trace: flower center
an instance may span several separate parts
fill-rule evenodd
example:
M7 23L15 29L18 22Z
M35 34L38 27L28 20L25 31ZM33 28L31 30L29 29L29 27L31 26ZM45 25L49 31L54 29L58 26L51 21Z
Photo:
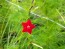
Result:
M29 29L30 27L28 24L27 28Z

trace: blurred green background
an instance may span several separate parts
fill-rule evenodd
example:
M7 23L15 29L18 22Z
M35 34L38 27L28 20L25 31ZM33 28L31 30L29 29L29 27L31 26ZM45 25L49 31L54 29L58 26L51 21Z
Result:
M0 0L0 49L65 49L65 0ZM32 23L36 25L36 26L35 30L34 28L31 35L27 33L23 33L22 30L23 29L21 23L24 22L25 22L29 19L31 19Z

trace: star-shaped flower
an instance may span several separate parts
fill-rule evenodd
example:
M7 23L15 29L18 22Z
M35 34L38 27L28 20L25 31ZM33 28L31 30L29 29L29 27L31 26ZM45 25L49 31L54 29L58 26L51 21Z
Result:
M22 32L28 32L30 35L32 33L32 29L36 27L34 26L36 25L32 24L31 20L26 21L28 22L22 22L23 28Z

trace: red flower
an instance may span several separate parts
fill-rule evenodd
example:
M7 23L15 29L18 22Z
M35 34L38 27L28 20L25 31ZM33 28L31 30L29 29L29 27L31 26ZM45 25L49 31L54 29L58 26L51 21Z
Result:
M26 21L28 22L22 22L23 28L22 32L28 32L30 35L32 33L32 29L35 28L35 25L31 23L31 20Z

